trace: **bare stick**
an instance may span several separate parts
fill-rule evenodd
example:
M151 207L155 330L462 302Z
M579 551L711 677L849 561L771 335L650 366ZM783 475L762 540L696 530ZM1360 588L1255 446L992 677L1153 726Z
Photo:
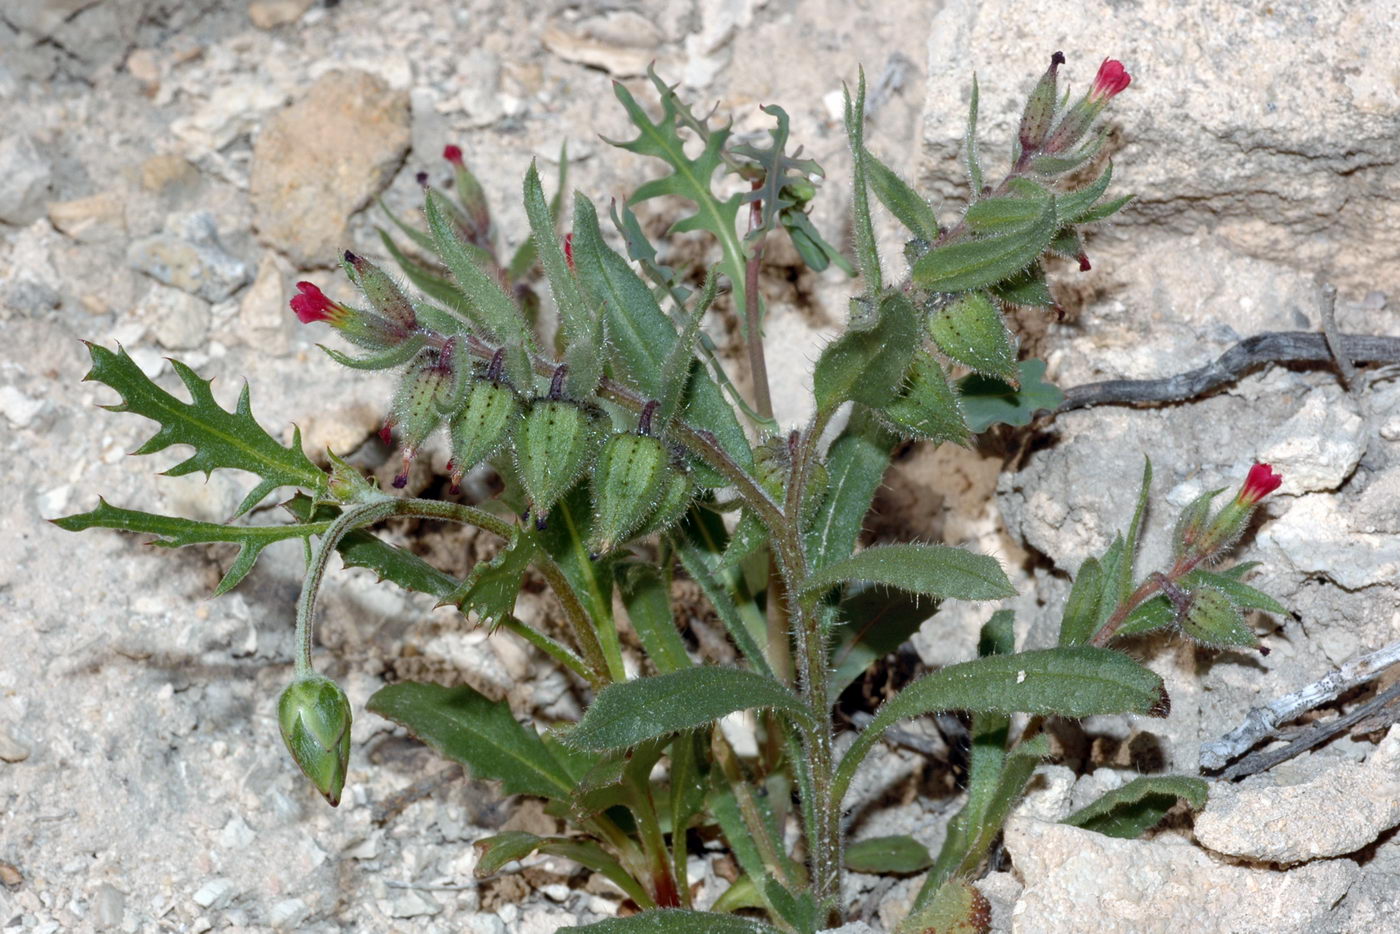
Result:
M1235 780L1261 772L1310 750L1367 719L1400 698L1400 682L1378 695L1369 702L1346 715L1317 724L1303 732L1297 739L1285 746L1277 749L1260 751L1241 760L1222 774L1222 779Z
M1400 661L1400 640L1376 651L1348 661L1322 678L1292 693L1276 699L1265 706L1251 709L1241 724L1219 739L1202 744L1199 759L1202 770L1215 770L1223 768L1232 760L1246 752L1260 741L1276 735L1279 727L1303 713L1335 699L1347 690L1372 680L1390 666Z
M1324 363L1346 361L1348 366L1359 363L1400 363L1400 337L1345 334L1335 334L1340 353L1334 353L1325 334L1312 332L1265 332L1242 340L1210 364L1172 377L1141 380L1118 379L1079 385L1068 390L1057 413L1094 405L1177 402L1195 398L1238 380L1259 367L1274 363Z
M1343 383L1349 392L1354 393L1358 390L1355 368L1342 345L1340 333L1337 329L1335 311L1337 292L1336 287L1330 284L1323 284L1321 288L1320 315L1321 329L1342 377Z

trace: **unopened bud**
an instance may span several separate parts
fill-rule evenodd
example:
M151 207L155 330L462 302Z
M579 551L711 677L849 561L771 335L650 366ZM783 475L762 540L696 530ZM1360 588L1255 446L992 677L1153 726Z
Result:
M1018 137L1022 153L1029 154L1038 150L1045 139L1051 126L1057 101L1057 69L1066 60L1062 52L1058 51L1052 54L1049 67L1031 93L1022 116Z
M390 276L377 266L347 249L344 254L344 263L347 274L360 289L376 312L399 327L406 334L417 327L416 316L411 302Z
M1275 472L1270 465L1258 463L1251 468L1246 480L1234 499L1221 509L1201 536L1195 551L1203 557L1208 558L1214 557L1234 544L1243 533L1258 503L1282 484L1282 476Z
M443 157L454 167L454 182L458 198L467 215L463 231L467 240L485 249L491 250L492 222L483 187L465 164L462 149L454 144L444 147Z
M1116 96L1130 84L1131 78L1120 61L1105 59L1089 92L1066 112L1043 146L1043 151L1047 153L1065 153L1081 140L1112 97Z
M400 345L411 333L400 325L374 313L363 311L329 299L314 283L303 281L296 284L298 294L290 300L290 307L302 323L326 322L337 329L350 341L365 348L382 351Z
M669 469L669 454L660 439L639 433L613 436L603 445L593 469L592 483L595 514L590 549L600 554L610 551L641 526L655 505Z
M556 374L550 396L533 401L528 413L517 429L513 448L518 474L538 523L545 518L552 507L573 485L588 467L597 449L599 431L597 414L572 401L561 398L562 374L566 368L561 366Z
M352 710L344 692L336 683L322 676L313 674L295 681L284 690L278 702L279 725L284 742L296 763L332 807L338 806L348 767L351 739Z

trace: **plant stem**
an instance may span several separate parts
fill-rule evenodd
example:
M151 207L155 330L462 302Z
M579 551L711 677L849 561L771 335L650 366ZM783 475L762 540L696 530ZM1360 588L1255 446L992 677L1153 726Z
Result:
M744 301L745 311L745 339L747 345L755 409L763 418L772 420L773 414L762 333L759 277L763 252L763 234L752 247L752 255L748 258L745 269ZM761 202L756 200L751 203L749 228L751 233L761 225ZM755 181L752 186L756 189L761 186L761 181Z

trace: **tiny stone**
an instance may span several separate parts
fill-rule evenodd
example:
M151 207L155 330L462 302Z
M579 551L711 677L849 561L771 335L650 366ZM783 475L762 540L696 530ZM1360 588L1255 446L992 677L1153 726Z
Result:
M253 0L248 6L249 19L257 28L268 30L293 23L300 19L313 4L314 0Z
M32 136L7 133L0 137L0 221L18 226L27 225L43 215L45 202L52 180L50 164L41 155Z
M44 404L43 400L32 398L13 386L0 387L0 412L15 428L26 428L42 409Z
M159 64L153 51L149 49L141 48L132 51L128 56L126 62L126 69L135 79L146 86L147 93L152 93L160 86L160 71Z
M10 763L16 763L24 761L30 757L31 749L17 740L6 730L0 729L0 760Z
M230 898L233 892L233 884L228 880L221 877L216 877L209 880L194 893L192 900L201 907L210 908L226 903Z
M6 861L0 860L0 883L9 888L17 888L24 880L22 872L14 865Z
M123 201L114 193L104 192L73 200L51 203L48 207L48 217L53 226L71 239L84 243L115 239L124 236L126 232L125 210Z
M108 883L102 883L95 891L93 898L94 922L99 929L117 927L121 925L124 912L124 893Z
M458 916L458 922L465 934L505 934L506 930L505 924L500 917L494 914L480 913L474 913L463 916Z
M408 890L391 902L388 913L391 917L400 918L409 918L435 915L441 912L441 906L426 894L415 890Z
M190 293L211 302L219 302L229 297L252 278L246 263L226 251L220 242L213 214L205 210L191 213L171 215L166 232L134 240L128 251L128 262L132 267L163 283Z
M560 903L565 902L573 892L568 885L561 883L555 883L543 886L540 890L547 897L553 901Z
M273 904L269 911L269 920L274 928L285 929L293 929L298 927L305 918L309 911L308 907L302 900L293 898L281 900Z

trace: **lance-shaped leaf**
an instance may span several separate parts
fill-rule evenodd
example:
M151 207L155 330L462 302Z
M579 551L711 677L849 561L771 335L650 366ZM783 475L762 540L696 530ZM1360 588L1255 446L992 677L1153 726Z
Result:
M1031 223L978 239L961 241L934 248L918 259L913 268L914 285L931 291L958 292L987 288L1016 275L1031 265L1050 244L1058 228L1054 197L1047 197L1038 201L1040 212Z
M612 355L609 365L611 376L638 389L648 399L662 398L662 376L669 355L678 338L674 324L662 311L651 291L622 257L604 243L593 204L582 197L575 200L573 243L576 267L587 290L601 307ZM689 381L682 417L695 426L712 432L726 452L743 467L752 467L752 454L742 427L709 374L697 369ZM705 465L697 465L697 476L709 485L723 485L725 480Z
M850 844L845 849L846 867L852 871L878 874L891 873L910 874L927 868L933 863L927 847L907 835L896 835L864 839Z
M940 231L936 216L931 206L901 178L891 169L867 150L863 150L861 156L870 187L884 206L918 238L931 243L938 238Z
M892 291L881 299L877 307L878 320L873 327L860 330L850 328L824 349L814 371L814 391L819 412L829 412L848 399L878 407L894 401L898 396L918 343L917 312L907 295Z
M562 928L556 934L779 934L778 929L761 921L732 915L676 909L665 909L645 912L622 918L615 918L583 926Z
M532 385L533 374L527 353L535 344L521 309L501 288L498 280L487 274L469 249L449 215L445 197L432 189L426 195L425 214L439 254L467 301L471 320L492 339L507 346L507 371L519 390L525 391Z
M688 668L663 675L610 684L601 691L576 728L569 733L566 741L579 748L597 751L621 749L668 734L702 726L734 712L749 709L778 709L803 718L806 710L791 689L767 675L737 669L707 666Z
M647 656L662 674L688 667L693 664L686 650L686 646L677 629L671 606L669 582L655 566L637 563L619 569L618 574L621 596L634 630L641 640Z
M969 104L969 112L964 141L964 153L972 199L975 200L981 196L984 185L983 173L978 152L977 139L977 129L979 102L979 89L977 79L974 72Z
M945 668L916 681L882 706L842 759L837 771L836 788L843 793L860 763L885 730L901 719L938 711L961 710L976 713L1010 714L1019 712L1080 718L1096 714L1125 713L1165 716L1171 707L1161 678L1122 653L1090 646L1074 646L981 658Z
M995 304L984 292L973 292L962 296L939 310L929 322L929 331L941 350L950 357L979 373L998 378L1014 386L1017 382L1016 345Z
M907 592L937 597L973 600L996 599L1014 596L1016 592L996 559L950 546L921 544L896 544L871 547L845 560L836 562L811 575L803 585L803 594L819 593L841 582L865 582L894 587Z
M170 548L202 543L229 543L239 545L239 553L214 592L216 597L235 587L252 569L263 549L277 541L320 534L330 527L330 522L275 526L232 526L148 513L115 507L100 498L98 507L88 512L53 520L54 524L68 531L79 531L91 528L104 528L157 535L151 544Z
M848 88L843 85L844 121L853 161L852 204L857 261L865 281L865 294L875 296L883 288L882 273L868 200L867 175L863 137L865 116L866 84L863 68L859 71L856 97L853 102Z
M517 283L528 276L536 262L537 258L534 237L527 239L520 244L507 266L507 278L510 283ZM567 149L567 143L563 143L560 148L558 186L549 203L549 213L557 234L558 223L562 212L562 205L568 182L569 159Z
M1190 593L1187 611L1177 620L1183 632L1198 643L1209 646L1255 648L1259 646L1259 638L1244 622L1241 611L1224 592L1209 586L1203 586Z
M1248 562L1223 572L1214 572L1201 569L1194 570L1181 579L1181 586L1190 593L1201 587L1211 587L1224 593L1234 604L1242 609L1257 609L1276 614L1287 615L1287 609L1275 599L1253 587L1242 582L1239 577L1254 566L1254 562Z
M1063 823L1115 837L1130 839L1135 838L1158 824L1178 800L1185 800L1194 811L1204 807L1208 796L1208 783L1202 779L1185 776L1141 776L1116 789L1106 793L1094 802L1065 818Z
M1107 188L1112 178L1112 165L1111 160L1104 170L1094 182L1080 190L1059 195L1057 199L1057 210L1061 225L1069 225L1081 223Z
M1061 646L1086 644L1091 640L1097 629L1099 618L1099 605L1103 590L1103 578L1101 566L1097 558L1091 557L1083 562L1074 580L1063 611L1059 640Z
M500 780L507 794L523 793L567 801L575 783L533 730L518 723L505 702L493 702L466 685L450 688L433 683L402 682L379 689L367 703L367 709L396 722L444 756L468 767L474 777Z
M827 494L806 532L805 537L809 568L814 571L850 555L855 546L866 516L889 463L890 452L896 439L879 424L868 410L857 406L845 430L830 447L827 457L828 483Z
M602 376L602 318L594 314L585 301L574 273L570 268L556 232L555 219L546 200L535 163L532 161L524 179L524 203L531 228L533 242L557 306L565 345L566 361L569 366L566 381L568 392L576 398L585 398L592 394Z
M1028 425L1034 416L1041 411L1053 411L1064 401L1064 395L1058 388L1044 381L1046 362L1038 359L1026 359L1019 363L1019 388L1013 387L998 379L972 374L958 381L959 398L970 430L978 434L995 424L1018 426Z
M119 392L122 402L103 407L117 412L131 412L156 421L161 428L133 453L151 454L177 444L189 445L195 451L185 460L165 471L165 475L178 476L224 468L246 471L262 478L237 507L233 517L241 516L278 487L293 486L323 493L328 478L302 452L299 430L294 431L292 444L286 447L266 432L252 416L248 386L244 385L233 411L224 410L214 399L210 383L181 362L170 360L173 369L188 389L192 402L184 402L155 384L119 345L116 353L93 343L86 343L93 365L83 380L100 382Z
M1025 178L1014 178L1009 181L1006 194L990 197L976 201L968 207L963 221L972 232L979 234L990 234L1021 230L1037 222L1044 213L1047 202L1052 196L1048 189Z
M1136 196L1126 195L1118 198L1109 200L1091 208L1077 219L1078 224L1088 224L1103 220L1118 212Z

